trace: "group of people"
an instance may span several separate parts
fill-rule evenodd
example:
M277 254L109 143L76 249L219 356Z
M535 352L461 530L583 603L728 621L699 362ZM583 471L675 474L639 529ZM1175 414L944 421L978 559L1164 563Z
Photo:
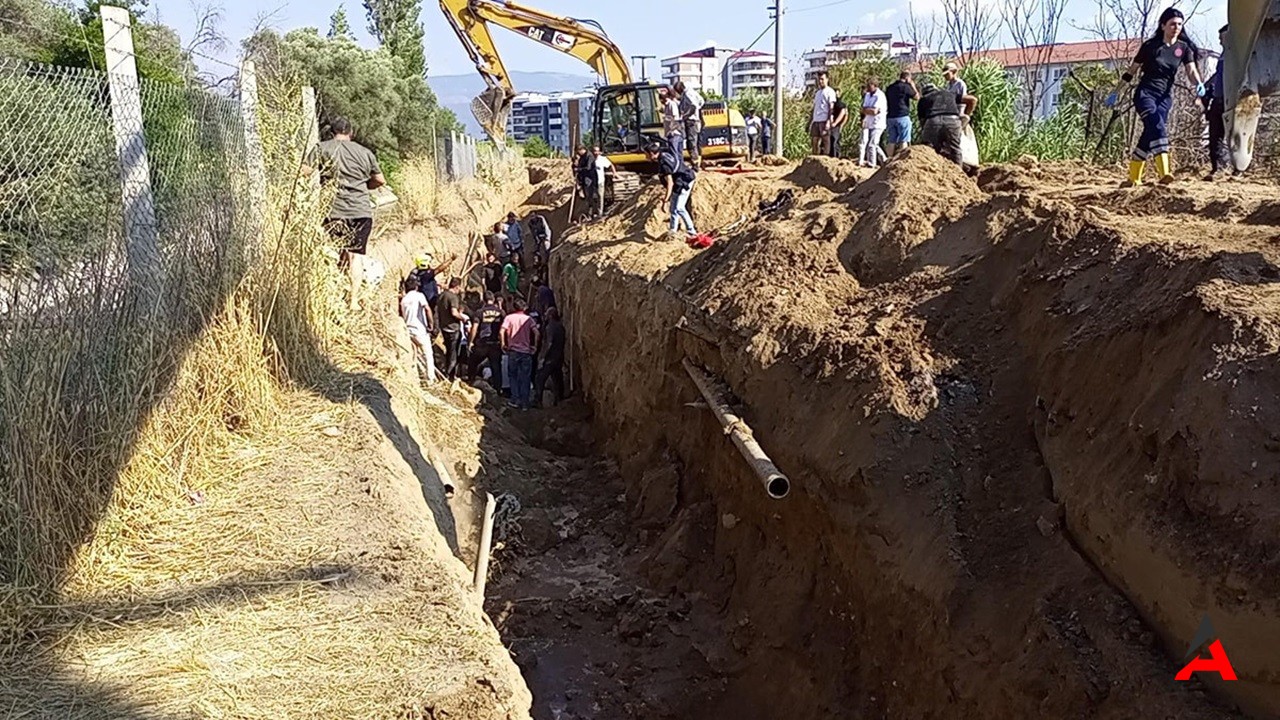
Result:
M672 85L659 89L659 98L661 103L664 134L668 143L677 154L682 154L687 149L691 162L695 168L701 168L701 152L700 145L702 125L702 110L705 98L695 89L687 87L683 81L678 81Z
M607 156L603 155L599 145L593 145L590 150L580 145L574 160L574 172L578 188L586 201L590 212L596 216L603 215L606 200L608 180L616 176L616 169Z
M952 61L944 67L945 84L940 87L927 82L918 87L910 72L901 72L897 80L882 90L878 78L869 78L863 87L859 110L861 129L857 160L861 166L875 168L912 142L911 102L917 102L921 123L921 140L947 159L962 165L961 142L964 126L976 108L977 101L959 75L958 65ZM829 82L826 72L818 75L810 126L811 153L839 157L843 131L850 115L849 108ZM886 140L886 148L881 147L882 140Z
M491 237L482 269L482 288L471 292L464 286L464 278L471 269L451 278L442 292L439 279L457 259L454 255L437 264L428 253L415 258L415 268L403 281L399 310L415 350L418 368L426 380L485 380L509 400L511 407L526 409L540 405L546 388L550 384L557 404L565 397L564 367L567 336L554 295L547 281L545 263L535 264L530 282L521 282L523 245L510 246L511 236L519 237L521 225L513 212ZM440 340L441 364L436 364L437 336ZM531 226L546 220L536 215L528 220Z

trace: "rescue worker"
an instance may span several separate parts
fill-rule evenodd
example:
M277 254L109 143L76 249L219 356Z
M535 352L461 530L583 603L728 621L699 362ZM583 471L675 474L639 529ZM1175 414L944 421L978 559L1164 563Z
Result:
M1211 169L1205 180L1212 181L1218 178L1218 173L1231 167L1230 155L1227 148L1224 117L1225 109L1224 79L1223 77L1225 62L1220 58L1214 73L1207 84L1207 93L1204 99L1206 118L1208 125L1208 151ZM1225 46L1229 26L1224 25L1219 32L1220 44Z
M1169 6L1161 15L1156 34L1141 45L1133 62L1122 76L1124 87L1133 81L1137 73L1141 73L1133 98L1134 107L1143 125L1143 130L1133 152L1128 175L1122 187L1132 187L1141 184L1147 159L1153 161L1161 183L1166 184L1173 181L1167 124L1177 72L1180 66L1186 67L1188 76L1195 83L1196 95L1202 98L1206 95L1206 88L1200 77L1196 63L1198 48L1184 30L1184 17L1181 11ZM1114 107L1118 100L1119 91L1111 93L1105 102L1110 107Z

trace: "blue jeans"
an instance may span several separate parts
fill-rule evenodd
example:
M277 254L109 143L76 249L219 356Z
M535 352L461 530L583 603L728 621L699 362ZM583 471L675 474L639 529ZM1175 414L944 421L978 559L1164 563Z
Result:
M1172 101L1170 93L1162 95L1139 87L1134 93L1134 105L1143 125L1143 130L1132 155L1134 160L1144 161L1160 154L1169 152L1170 146L1166 124Z
M528 353L520 352L509 352L511 371L511 397L514 404L521 408L529 408L532 402L533 362L534 356Z
M678 158L683 157L685 141L684 136L678 132L672 132L667 137L668 143Z
M693 235L697 233L692 219L687 209L687 205L691 194L691 187L682 188L677 187L672 190L670 201L670 232L676 232L679 228L679 223L682 219L687 227L689 234Z
M912 131L912 123L909 116L897 118L888 118L886 132L888 143L896 145L903 145L910 144Z

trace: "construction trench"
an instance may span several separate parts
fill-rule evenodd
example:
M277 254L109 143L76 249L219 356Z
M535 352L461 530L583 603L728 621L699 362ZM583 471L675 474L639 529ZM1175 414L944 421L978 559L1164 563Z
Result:
M558 408L517 415L493 406L478 485L503 499L486 607L534 695L534 718L1212 718L1280 715L1280 515L1277 352L1280 348L1280 204L1269 184L1196 182L1123 191L1073 165L986 168L976 182L928 151L914 150L875 174L826 158L735 177L703 172L691 204L704 229L750 220L706 251L665 240L661 189L651 186L601 220L569 227L568 168L534 166L535 190L523 212L545 212L558 232L550 276L568 323L576 398ZM1208 616L1240 680L1174 679L1204 617ZM771 487L733 434L746 425L787 485ZM787 188L795 200L760 219L756 207Z

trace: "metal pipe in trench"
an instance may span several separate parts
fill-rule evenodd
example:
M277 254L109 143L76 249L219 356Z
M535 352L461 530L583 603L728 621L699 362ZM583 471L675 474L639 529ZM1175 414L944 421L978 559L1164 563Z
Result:
M683 364L686 370L729 437L762 482L767 493L772 499L781 499L789 495L790 481L773 462L755 440L751 428L725 404L712 385L712 381L706 372L694 365L688 358L683 358Z

